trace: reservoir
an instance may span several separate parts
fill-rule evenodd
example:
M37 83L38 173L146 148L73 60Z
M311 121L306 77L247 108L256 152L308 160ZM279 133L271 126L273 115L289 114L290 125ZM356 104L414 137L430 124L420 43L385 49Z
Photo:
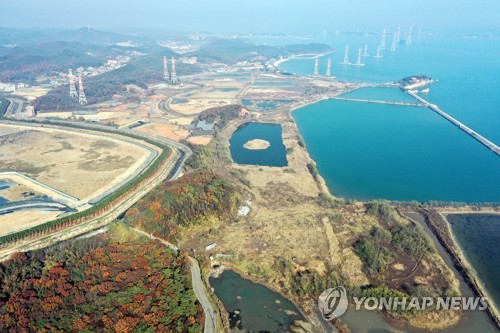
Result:
M500 246L500 215L496 214L449 214L446 217L450 224L452 233L455 239L470 265L472 265L488 293L493 299L498 308L500 304L500 259Z
M306 143L308 151L316 163L331 192L337 196L361 200L380 199L397 200L479 202L500 202L500 158L494 153L429 109L418 107L353 102L338 100L326 100L295 110L292 114ZM358 98L377 98L378 94L368 88L363 91L351 92ZM382 88L390 91L382 93L382 97L405 98L405 93L392 88Z
M279 294L272 291L264 286L243 278L235 272L226 270L218 278L210 277L210 284L228 312L230 317L230 324L232 329L236 328L239 330L255 332L270 332L289 331L296 321L299 321L304 319L294 304Z
M283 143L282 136L282 126L277 124L255 123L246 123L238 128L234 133L229 141L231 156L235 163L241 164L280 167L287 166L286 152L286 148ZM270 145L265 149L248 149L243 146L248 142L257 139L267 141Z

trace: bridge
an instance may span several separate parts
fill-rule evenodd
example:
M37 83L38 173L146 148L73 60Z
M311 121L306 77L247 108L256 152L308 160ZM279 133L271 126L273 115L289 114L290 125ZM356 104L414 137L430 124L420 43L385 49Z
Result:
M500 147L494 143L479 134L470 128L454 118L446 113L442 110L436 105L430 103L421 97L416 94L401 87L402 90L414 98L418 101L444 118L475 139L482 144L494 152L500 157Z
M347 98L343 97L335 97L334 99L338 100L351 101L355 102L372 103L381 104L396 105L407 106L422 107L426 107L426 105L422 103L395 101L375 100L369 99Z

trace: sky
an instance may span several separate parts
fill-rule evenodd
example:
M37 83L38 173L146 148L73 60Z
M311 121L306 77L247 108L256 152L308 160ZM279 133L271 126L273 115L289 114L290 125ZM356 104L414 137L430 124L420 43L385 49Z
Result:
M323 0L175 0L0 0L0 26L20 28L74 28L89 26L99 29L148 28L177 31L202 31L216 33L262 33L266 32L283 33L312 33L345 28L356 28L363 29L400 26L461 28L470 31L487 29L496 31L500 30L500 0Z

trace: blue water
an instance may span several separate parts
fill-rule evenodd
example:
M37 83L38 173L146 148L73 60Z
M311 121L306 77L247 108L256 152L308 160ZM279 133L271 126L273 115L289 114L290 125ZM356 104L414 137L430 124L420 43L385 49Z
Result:
M359 199L381 198L398 200L489 201L500 201L500 158L480 144L428 109L382 105L366 105L355 102L326 101L295 111L294 115L311 154L318 164L318 168L333 193L342 196ZM396 52L384 51L381 59L369 57L362 60L367 64L363 67L340 65L346 44L350 45L352 52L350 61L355 61L353 52L367 43L372 54L381 37L343 36L327 42L339 52L320 58L319 67L320 74L326 71L327 58L332 57L332 73L340 80L346 81L380 83L397 81L404 77L417 74L427 75L439 81L431 85L429 93L425 98L492 141L500 145L500 95L498 89L500 82L500 41L499 37L471 38L437 36L429 37L410 46L399 46ZM312 74L315 59L297 59L282 63L281 69L303 75ZM351 97L365 96L374 99L394 98L394 90L366 90L349 93Z
M231 87L228 87L224 88L216 89L216 91L225 92L232 92L237 91L240 89Z
M387 47L381 59L370 57L362 59L367 63L362 67L339 65L343 59L345 45L349 44L351 51L350 61L355 62L357 48L368 44L370 54L374 54L381 37L343 36L325 41L337 52L319 59L319 73L326 73L327 58L332 57L332 73L341 81L380 83L397 81L404 77L420 74L427 75L439 81L432 85L427 100L438 105L445 111L494 142L500 145L500 95L499 91L500 81L500 37L469 38L458 36L435 35L426 37L419 43L415 36L412 46L399 46L395 53L389 51L391 38L387 37ZM282 69L302 75L309 75L313 73L315 59L296 59L279 64Z
M469 263L474 266L489 293L497 307L500 306L500 260L492 260L492 258L500 258L500 228L500 215L488 214L452 214L447 216L452 231L460 247L464 252Z
M378 198L393 200L409 200L428 201L432 200L470 202L485 201L500 201L500 158L489 150L432 111L428 108L351 102L336 100L326 100L294 111L293 116L306 143L310 155L317 163L319 172L324 178L334 195L362 200Z
M189 100L185 99L173 99L171 102L171 104L175 105L176 104L183 104L189 102Z
M230 150L232 158L236 163L241 164L268 166L282 167L287 165L286 154L286 148L283 143L282 136L282 130L281 125L274 124L252 123L248 123L239 127L232 136L230 140ZM262 150L250 150L243 147L244 144L253 139L259 139L267 141L271 144L269 148Z
M8 200L5 198L1 196L0 197L0 208L1 208L6 205L9 204L9 200Z
M218 297L222 302L226 310L229 312L231 328L237 327L244 332L289 332L291 326L295 320L302 320L304 319L294 304L279 294L272 291L264 286L245 279L234 272L230 271L224 271L218 278L210 277L210 284L214 289ZM242 321L237 325L238 320Z
M369 87L365 87L340 95L344 98L349 98L371 100L395 101L400 102L417 102L413 97L405 93L401 90L397 88L391 88Z

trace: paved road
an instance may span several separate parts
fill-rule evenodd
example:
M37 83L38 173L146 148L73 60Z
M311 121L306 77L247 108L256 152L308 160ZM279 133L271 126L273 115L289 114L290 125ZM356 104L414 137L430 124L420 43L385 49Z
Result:
M161 142L173 148L173 154L169 161L158 176L143 188L124 200L110 211L91 221L52 234L42 239L32 240L19 244L15 247L0 251L0 261L7 259L13 252L32 250L42 248L50 245L55 242L72 238L91 232L106 226L117 218L155 187L165 180L174 180L180 177L183 172L183 167L185 162L192 154L192 150L187 146L173 140L146 135L132 130L123 130L123 131ZM215 333L216 325L216 319L215 312L207 296L207 292L202 280L201 271L197 262L194 258L189 257L191 264L191 270L194 292L203 308L205 315L205 327L204 332L209 333ZM140 230L134 228L132 229L151 238L157 239L167 246L173 249L178 250L174 245L150 235ZM98 128L102 126L98 125L91 127Z
M167 163L157 172L155 178L132 194L126 198L122 198L119 203L109 211L92 220L39 238L26 240L4 249L0 249L0 261L5 259L13 253L20 251L26 251L43 248L52 244L55 242L70 239L103 227L117 218L155 187L165 180L171 180L176 179L182 174L185 161L192 153L189 147L183 145L177 142L170 144L169 140L158 140L170 145L173 153L168 159Z
M5 116L21 116L22 114L23 109L25 101L18 99L12 98L8 97L10 98L5 98L10 101L10 105L8 107L6 111Z
M205 322L204 333L216 333L216 317L215 312L207 296L207 291L203 283L200 268L195 258L189 257L191 264L191 271L194 291L199 301L203 308L205 315Z
M117 203L110 211L106 212L92 220L68 228L37 239L30 239L22 241L4 249L0 249L0 261L7 259L12 254L16 252L33 250L46 247L57 242L73 238L101 228L114 221L148 193L155 187L168 178L174 168L179 167L177 162L179 157L179 152L175 149L173 154L169 160L157 174L155 178L138 190L127 197L122 197L120 202Z
M30 201L32 202L18 203L14 203L10 205L6 205L2 207L0 207L0 214L4 214L4 213L18 210L35 209L45 209L62 210L67 208L66 206L60 203L54 202L42 202Z
M189 257L191 263L191 267L190 267L194 292L204 311L205 315L205 322L204 333L216 333L216 315L214 310L207 296L207 291L203 282L203 279L200 268L195 258ZM158 238L139 229L135 228L130 228L138 233L142 234L152 239L160 241L161 243L176 251L180 250L176 246L160 238Z

